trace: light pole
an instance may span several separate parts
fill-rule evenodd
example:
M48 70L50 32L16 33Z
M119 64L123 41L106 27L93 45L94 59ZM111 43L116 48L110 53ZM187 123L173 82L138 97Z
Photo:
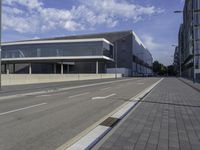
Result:
M172 45L172 47L177 47L179 52L179 72L180 78L182 75L182 70L181 57L182 56L180 47L176 45Z

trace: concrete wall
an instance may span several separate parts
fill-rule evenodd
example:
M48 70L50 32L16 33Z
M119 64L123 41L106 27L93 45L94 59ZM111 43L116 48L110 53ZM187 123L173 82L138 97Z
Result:
M11 74L7 75L3 74L2 77L2 84L3 86L12 85L32 84L42 83L59 82L70 81L85 80L100 79L104 79L115 78L115 74L66 74L62 75L54 74L40 74L34 75L20 74ZM122 76L121 74L117 74L118 78L121 78Z

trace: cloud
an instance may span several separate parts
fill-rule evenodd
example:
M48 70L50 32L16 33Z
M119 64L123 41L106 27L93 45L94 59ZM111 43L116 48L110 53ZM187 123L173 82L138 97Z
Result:
M40 0L4 0L3 3L3 4L13 6L15 6L19 4L19 5L24 6L30 10L37 9L41 8L43 5L42 1L41 3Z
M171 65L173 60L172 53L173 55L174 50L169 43L163 42L159 42L155 41L155 40L152 36L148 35L143 35L142 38L146 47L148 48L146 49L149 49L152 54L154 58L154 60L157 60L166 65Z
M117 26L121 22L126 22L128 21L137 22L141 20L163 11L160 9L153 6L143 6L132 3L125 0L90 0L79 1L79 3L75 6L70 9L65 9L49 8L44 6L43 0L3 0L3 30L13 30L20 33L38 33L50 31L56 29L62 29L68 31L79 31L88 29L92 29L100 25L106 26L111 28Z

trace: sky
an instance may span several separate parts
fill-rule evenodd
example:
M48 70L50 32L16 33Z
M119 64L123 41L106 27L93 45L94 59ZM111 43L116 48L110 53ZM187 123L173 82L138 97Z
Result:
M173 48L172 45L176 45L178 40L178 33L179 27L182 22L182 14L174 14L173 11L178 10L182 10L184 5L184 0L3 0L2 27L3 25L2 38L3 42L24 40L41 38L83 34L115 31L128 30L134 30L144 44L152 54L154 60L157 60L166 65L169 65L173 63L174 46Z

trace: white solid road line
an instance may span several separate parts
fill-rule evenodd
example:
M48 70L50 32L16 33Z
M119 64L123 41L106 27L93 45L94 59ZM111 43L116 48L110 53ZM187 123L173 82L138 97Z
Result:
M108 88L99 89L102 91L107 90L112 88L110 87L106 87Z
M20 111L32 108L44 105L48 104L46 103L41 103L39 104L38 104L26 107L13 110L1 113L0 112L0 116L1 116L12 113L19 111Z
M86 92L88 93L83 93L71 96L67 97L69 98L73 98L85 95L90 94L90 92Z
M116 95L116 93L114 93L107 96L103 97L93 97L92 100L103 99L105 99Z

